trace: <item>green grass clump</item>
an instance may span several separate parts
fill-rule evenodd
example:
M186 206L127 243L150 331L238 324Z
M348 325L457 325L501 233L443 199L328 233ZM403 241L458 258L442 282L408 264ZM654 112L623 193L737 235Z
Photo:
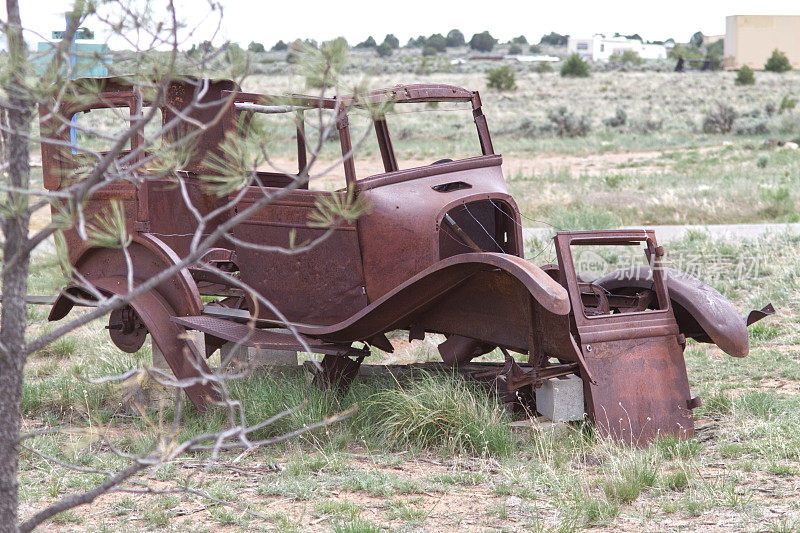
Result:
M404 386L377 393L367 400L364 416L374 421L376 432L388 446L400 448L434 448L451 453L467 453L509 455L514 451L514 439L509 426L509 417L496 399L482 390L455 377L438 377L426 374Z
M73 412L83 412L93 417L100 414L97 410L115 410L121 396L116 388L109 384L95 385L81 381L70 375L60 374L39 380L26 380L23 385L21 409L28 416L38 415L47 412L62 415Z
M780 186L776 188L764 188L760 189L760 196L765 205L762 211L765 216L771 219L784 219L788 221L793 221L797 219L797 211L793 197L789 188L784 186Z
M333 391L323 389L306 381L302 375L280 375L264 373L259 373L230 384L232 395L241 402L249 424L254 424L272 417L286 410L301 407L298 411L256 432L249 434L251 439L268 438L301 428L343 411L358 401L362 387L354 386L348 394L341 396ZM223 421L221 413L210 416L192 412L188 418L186 432L191 433L213 429L222 425ZM348 424L340 424L333 428L322 428L303 437L308 440L329 442L347 430Z
M674 436L663 437L658 440L654 444L666 459L688 459L696 456L700 450L700 443L695 439L684 439Z
M648 456L634 454L629 458L620 461L616 466L618 471L603 482L603 489L607 499L611 502L626 504L635 501L644 490L654 485L658 475L658 465Z
M356 380L345 395L307 383L303 376L277 376L268 374L253 376L243 381L230 384L233 396L242 402L249 423L254 424L292 407L301 407L298 411L251 435L253 439L270 437L298 429L340 412L355 404L359 407L354 415L346 421L305 434L301 439L319 445L339 449L356 440L369 446L387 446L394 449L422 449L437 448L448 454L467 453L509 455L515 448L514 437L508 425L509 417L497 400L485 391L456 377L425 374L412 380L400 382L380 379ZM219 428L225 423L220 413L202 414L189 410L182 437ZM311 457L304 461L292 463L291 469L316 470Z
M738 411L743 411L757 418L765 419L769 419L780 411L775 395L770 393L765 392L755 391L743 395L734 401L734 409Z
M703 398L703 404L695 411L695 415L706 416L712 418L718 418L730 414L733 409L733 402L729 395L723 391L715 391Z
M360 518L357 518L349 521L338 522L333 525L332 531L335 533L379 533L383 530L372 523Z
M78 338L73 336L64 336L56 340L37 351L35 355L38 357L50 357L60 359L67 359L77 352L81 345Z
M344 520L348 520L353 521L358 520L362 511L362 507L350 502L344 502L332 500L323 500L315 505L314 511L315 515L332 515L340 518Z
M608 500L601 495L575 488L565 495L565 506L564 510L568 518L559 530L573 531L577 530L581 520L587 526L597 526L610 523L619 515L621 508L619 503Z
M679 470L665 474L663 477L663 486L669 490L677 492L681 492L688 488L689 482L689 477L686 470L680 468Z

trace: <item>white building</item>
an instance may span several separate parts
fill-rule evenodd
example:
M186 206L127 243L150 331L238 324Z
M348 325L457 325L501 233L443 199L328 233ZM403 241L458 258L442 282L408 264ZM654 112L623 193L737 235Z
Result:
M568 54L578 53L583 59L589 59L595 61L608 61L613 54L621 55L625 50L631 50L643 59L666 59L668 51L666 46L662 44L649 44L637 39L630 39L621 36L608 38L601 34L596 34L590 38L579 38L569 37L568 42Z

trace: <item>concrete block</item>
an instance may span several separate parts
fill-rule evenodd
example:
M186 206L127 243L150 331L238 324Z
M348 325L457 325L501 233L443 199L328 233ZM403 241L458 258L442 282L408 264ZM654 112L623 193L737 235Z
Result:
M578 375L572 375L548 379L535 391L537 411L541 414L554 422L568 422L582 419L585 411L584 406L583 381Z
M250 363L255 366L298 366L298 354L294 351L249 348Z
M539 417L510 422L510 426L512 430L521 431L535 431L538 433L550 435L560 438L576 431L571 425L565 422L554 422L543 416L537 416Z
M150 336L152 359L152 367L162 370L170 372L170 369L163 354L156 344L152 339L152 336ZM186 333L187 337L194 343L199 353L203 356L205 356L205 337L202 332L191 330L187 330Z
M173 399L171 389L160 385L154 380L136 375L123 384L124 395L123 403L129 413L139 415L143 413L142 409L149 406L165 405ZM162 352L150 336L152 361L150 366L171 376L172 372ZM187 336L195 345L200 354L205 354L205 340L203 332L193 331L186 331Z
M264 367L275 367L298 366L298 357L297 352L293 351L266 349L260 349L252 347L240 346L236 347L236 343L228 342L221 347L221 360L224 361L230 357L229 365L236 367L247 367L252 369ZM230 354L235 350L232 356Z

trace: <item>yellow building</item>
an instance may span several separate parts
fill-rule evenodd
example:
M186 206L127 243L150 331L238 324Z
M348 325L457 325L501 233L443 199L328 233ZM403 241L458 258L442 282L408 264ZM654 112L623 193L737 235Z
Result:
M724 68L729 69L738 69L745 64L754 69L763 70L765 62L776 48L787 55L794 69L800 68L800 16L744 15L726 16L726 32L724 44Z

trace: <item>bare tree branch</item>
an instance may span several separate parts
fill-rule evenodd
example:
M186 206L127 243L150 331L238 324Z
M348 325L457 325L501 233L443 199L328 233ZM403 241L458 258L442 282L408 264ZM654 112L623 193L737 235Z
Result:
M19 525L18 530L22 533L28 533L43 522L61 512L85 504L91 503L98 497L108 492L115 487L144 469L152 465L143 461L136 461L125 469L112 476L91 490L81 493L77 493L67 496L58 502L44 509Z

